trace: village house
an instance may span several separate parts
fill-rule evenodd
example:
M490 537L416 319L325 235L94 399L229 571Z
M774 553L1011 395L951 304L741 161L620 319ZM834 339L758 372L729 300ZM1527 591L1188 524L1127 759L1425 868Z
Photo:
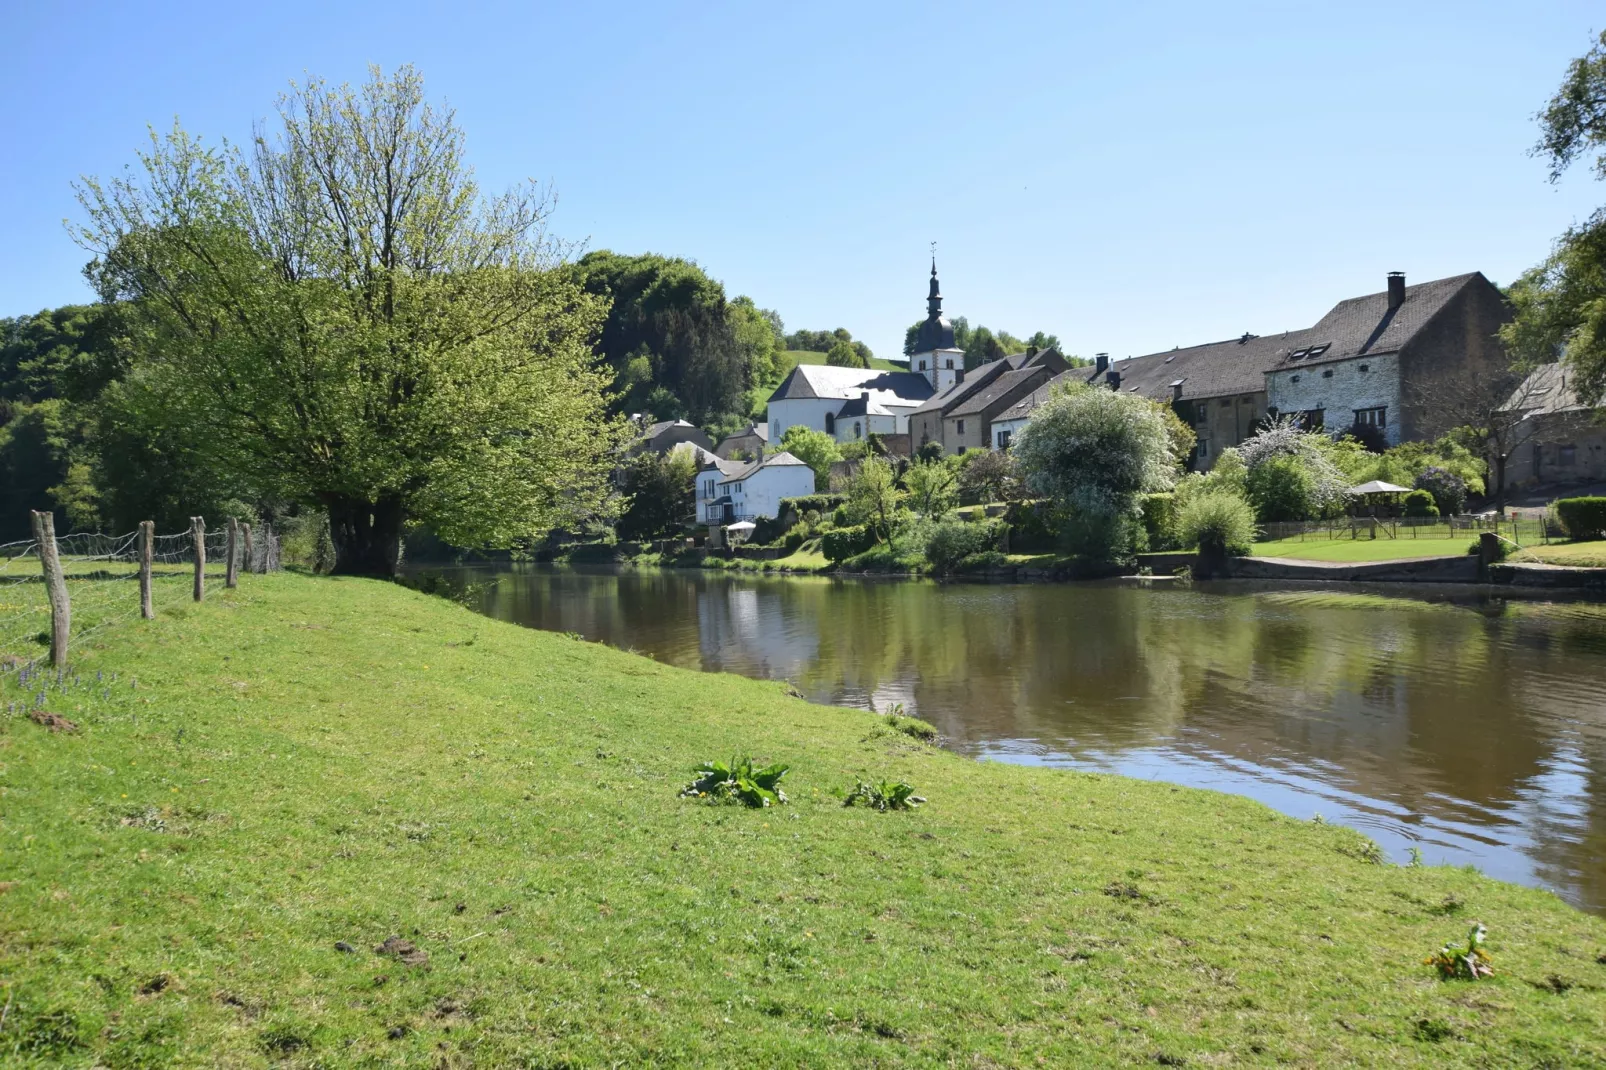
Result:
M1500 373L1508 363L1497 332L1512 313L1500 292L1479 272L1407 286L1403 273L1392 272L1383 291L1341 301L1311 328L1267 336L1248 334L1230 340L1113 361L1101 354L1093 369L1073 369L1014 403L993 420L993 447L1008 446L1057 383L1076 379L1168 403L1199 436L1191 467L1207 471L1223 451L1249 438L1266 420L1292 414L1306 427L1372 436L1381 444L1436 438L1455 423L1441 402L1459 382Z
M723 460L741 457L755 460L761 458L768 443L768 426L754 423L750 423L744 430L731 435L722 440L713 450L714 454Z
M712 526L726 525L738 521L777 517L782 499L809 495L815 492L814 471L791 453L783 451L762 460L750 462L715 458L697 474L696 489L698 522Z
M1515 416L1505 474L1508 487L1606 482L1606 409L1584 404L1577 396L1571 370L1563 364L1548 364L1535 369L1514 392L1502 412Z
M649 451L662 455L679 443L692 443L704 451L714 452L714 444L710 437L695 425L683 420L670 420L647 424L645 415L637 414L631 418L640 429L640 434L631 447L631 453Z

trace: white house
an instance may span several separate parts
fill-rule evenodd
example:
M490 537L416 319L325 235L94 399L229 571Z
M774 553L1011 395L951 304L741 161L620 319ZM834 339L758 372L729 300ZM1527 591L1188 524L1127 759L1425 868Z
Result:
M909 416L934 390L927 377L911 372L895 372L824 365L797 365L768 399L769 443L779 443L788 429L799 424L824 432L843 441L851 440L853 417L848 414L846 435L838 428L844 417L843 408L858 409L864 436L873 430L907 434ZM879 419L873 429L866 418L871 407Z
M699 522L711 525L729 524L741 520L777 517L782 499L812 494L816 490L813 470L792 454L783 451L758 462L733 461L715 458L697 477L697 514Z

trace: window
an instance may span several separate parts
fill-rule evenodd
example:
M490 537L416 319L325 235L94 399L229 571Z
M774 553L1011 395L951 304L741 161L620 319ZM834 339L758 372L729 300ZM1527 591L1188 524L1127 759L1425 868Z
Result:
M1307 354L1307 359L1314 359L1320 357L1329 349L1331 344L1328 343L1310 347Z
M714 489L715 481L711 478L705 481L704 486L703 497L710 499L714 497Z
M733 485L733 492L739 495L742 491L742 482L738 482Z
M1012 435L1012 431L1005 429L999 429L996 434L996 446L998 450L1006 450L1009 448Z
M1369 365L1364 363L1358 366L1358 372L1365 373L1369 371Z
M1557 462L1559 466L1569 467L1576 464L1576 446L1570 444L1557 447Z
M918 370L922 371L926 370L926 361L922 359L919 362L918 366Z
M1301 376L1297 375L1290 376L1290 382L1293 384L1299 384Z
M946 368L950 370L954 368L954 362L952 358L948 358L946 362Z
M1322 430L1325 425L1325 409L1313 409L1301 412L1298 417L1298 424L1303 430L1312 431Z
M853 431L855 439L858 439L862 438L862 430L860 421L855 421L853 425Z
M824 431L829 434L834 434L835 430L835 416L831 413L827 413L824 418Z
M1333 377L1333 369L1325 369L1322 373L1323 378L1327 378L1329 379Z
M1197 444L1197 456L1201 458L1208 457L1209 453L1209 443L1201 439Z
M965 432L965 421L961 419L956 422L956 433L961 436L963 436Z
M1354 410L1355 422L1358 426L1374 427L1380 429L1386 427L1386 406Z
M1301 348L1290 353L1288 360L1291 362L1305 359L1310 352L1309 348Z
M1230 407L1232 403L1231 399L1227 398L1224 398L1219 401L1219 406L1225 408Z

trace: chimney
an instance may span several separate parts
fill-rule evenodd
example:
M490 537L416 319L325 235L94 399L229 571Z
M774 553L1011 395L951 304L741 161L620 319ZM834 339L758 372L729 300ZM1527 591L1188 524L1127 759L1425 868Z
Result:
M1110 370L1105 372L1105 384L1112 390L1119 390L1121 382L1121 375L1120 371Z
M865 403L867 407L870 401L870 393L867 391L862 391L861 394L861 398Z
M1395 271L1387 273L1388 310L1391 312L1397 309L1403 304L1405 297L1405 276L1403 272Z
M1107 371L1109 364L1109 357L1108 353L1097 353L1095 361L1095 370L1097 374L1101 374Z

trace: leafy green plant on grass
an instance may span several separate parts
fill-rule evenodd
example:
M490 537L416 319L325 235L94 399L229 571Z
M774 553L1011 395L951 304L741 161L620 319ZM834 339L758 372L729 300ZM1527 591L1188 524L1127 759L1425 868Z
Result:
M698 778L680 791L682 797L705 798L714 802L739 802L750 807L760 808L787 803L787 797L778 785L790 767L779 762L755 770L751 757L737 758L733 756L728 763L714 760L704 762L695 771Z
M883 719L888 728L924 742L934 742L940 734L935 726L921 719L899 713L890 713Z
M1433 965L1438 971L1442 980L1459 979L1475 980L1493 975L1490 957L1482 946L1487 934L1485 926L1479 922L1470 928L1465 948L1448 941L1435 953L1424 960L1424 964Z
M885 812L892 810L911 810L924 803L926 799L915 794L913 786L901 781L882 781L875 783L859 780L854 788L846 797L844 805L850 807L860 803L878 811Z

